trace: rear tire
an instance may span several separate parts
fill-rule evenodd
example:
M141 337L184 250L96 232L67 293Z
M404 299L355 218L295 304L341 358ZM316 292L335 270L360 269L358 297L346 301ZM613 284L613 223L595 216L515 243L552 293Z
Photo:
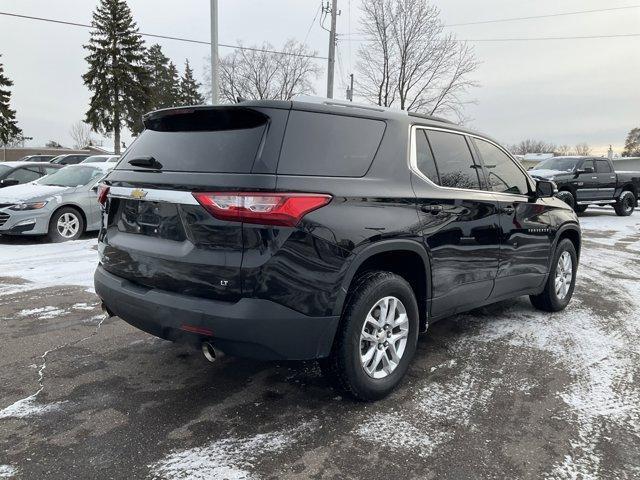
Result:
M56 243L78 239L84 231L84 222L83 217L77 209L70 207L64 207L54 212L50 220L49 225L48 236L49 240Z
M615 211L618 216L630 216L633 212L637 204L637 200L632 191L623 191L614 207Z
M574 197L572 193L568 191L559 191L555 196L559 199L563 201L573 209L575 209L576 205L576 202Z
M567 306L571 299L575 287L577 267L578 264L576 251L573 243L568 239L564 239L558 244L552 260L552 266L542 294L530 296L530 300L533 306L538 309L549 312L557 312L563 310Z
M371 401L383 398L393 391L402 380L415 353L417 342L419 323L418 307L414 293L408 282L398 275L388 272L366 272L356 280L347 302L330 356L321 362L323 373L341 390L360 401Z

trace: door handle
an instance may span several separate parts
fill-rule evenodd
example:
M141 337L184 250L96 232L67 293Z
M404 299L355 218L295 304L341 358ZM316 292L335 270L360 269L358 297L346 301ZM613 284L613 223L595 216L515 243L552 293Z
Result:
M428 205L423 205L420 210L426 213L437 214L441 213L444 209L443 205L437 204L432 204Z
M515 213L515 209L513 206L509 205L502 208L501 208L500 212L509 215L511 215Z

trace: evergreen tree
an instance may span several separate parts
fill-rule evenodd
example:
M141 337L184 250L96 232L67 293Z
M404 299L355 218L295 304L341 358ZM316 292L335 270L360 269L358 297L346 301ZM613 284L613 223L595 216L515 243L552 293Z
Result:
M117 155L121 150L121 130L125 125L135 134L142 129L140 114L145 111L148 100L148 77L144 64L144 42L133 19L130 9L125 0L101 0L93 15L91 36L88 44L83 47L90 52L86 59L90 67L82 79L92 93L85 121L96 131L105 134L114 134L114 149Z
M22 136L22 130L17 126L16 111L10 108L10 103L11 93L9 89L14 83L9 78L5 76L3 64L0 63L0 145L6 145Z
M178 73L176 67L162 51L160 45L154 44L147 50L145 62L147 71L150 78L150 93L148 109L153 110L179 105L179 86Z
M180 82L180 91L181 103L184 105L200 105L205 103L204 97L200 91L201 85L194 77L193 70L190 66L188 59L185 62L185 70Z
M627 157L640 156L640 128L633 128L629 133L625 142L625 148L622 154L623 157Z

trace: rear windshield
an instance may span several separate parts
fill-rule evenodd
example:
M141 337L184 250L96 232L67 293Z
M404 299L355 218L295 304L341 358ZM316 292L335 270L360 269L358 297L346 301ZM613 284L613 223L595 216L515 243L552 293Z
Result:
M288 123L277 173L287 175L300 175L346 177L359 177L364 175L370 166L381 141L385 128L385 122L376 120L337 115L297 111L292 111Z
M87 185L92 181L99 177L104 176L105 172L104 170L87 166L72 165L62 168L51 174L40 179L39 183L43 185L55 186L74 187Z
M168 116L146 121L147 128L130 147L117 169L133 169L129 162L135 159L152 157L160 164L163 171L231 173L250 173L260 147L267 125L268 119L265 115L251 110L235 108L233 109L195 110L185 109Z

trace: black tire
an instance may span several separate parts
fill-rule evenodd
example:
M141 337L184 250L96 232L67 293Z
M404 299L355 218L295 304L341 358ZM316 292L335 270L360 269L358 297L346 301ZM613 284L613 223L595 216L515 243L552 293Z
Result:
M615 211L618 216L630 216L633 212L637 204L636 198L632 191L623 191L614 207Z
M579 214L583 213L587 210L588 206L589 205L577 205L574 207L574 211Z
M78 210L72 207L63 207L56 211L52 216L49 223L48 237L50 241L58 243L66 241L75 240L81 236L85 228L83 216ZM76 221L73 231L67 231L68 235L62 234L66 231L64 229L60 229L58 224L61 218L66 215L68 219L73 219Z
M348 298L330 356L320 362L323 372L332 383L342 391L360 401L373 401L383 398L393 391L402 380L415 353L419 328L418 307L414 293L408 282L401 277L389 272L376 271L366 273L356 280ZM404 351L396 367L385 378L374 378L367 373L361 361L361 335L366 318L370 311L381 300L389 296L396 297L404 306L408 319L408 330L407 341Z
M576 279L577 265L577 257L574 245L569 239L564 239L558 244L552 260L551 269L542 294L530 296L530 300L533 306L538 309L549 312L557 312L562 310L567 306L570 301L574 291ZM564 298L560 298L556 292L555 284L556 280L556 272L559 267L559 260L564 252L568 252L572 262L572 276L569 288Z
M563 201L572 208L575 209L576 205L576 202L574 197L572 193L568 191L559 191L555 196L559 199Z

